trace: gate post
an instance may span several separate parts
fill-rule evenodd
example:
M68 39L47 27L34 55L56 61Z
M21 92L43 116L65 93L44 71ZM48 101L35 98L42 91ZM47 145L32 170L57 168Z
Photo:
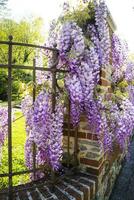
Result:
M13 38L11 34L9 37L9 41L8 56L8 161L9 165L8 167L9 179L8 188L9 196L9 200L12 200L12 42Z

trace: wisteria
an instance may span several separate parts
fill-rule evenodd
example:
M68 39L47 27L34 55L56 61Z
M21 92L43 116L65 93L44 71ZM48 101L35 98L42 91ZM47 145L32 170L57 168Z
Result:
M129 85L127 89L128 89L129 97L130 102L134 105L134 85Z
M83 100L83 95L81 83L78 76L76 75L78 74L69 74L66 78L65 82L66 86L67 89L70 96L71 101L75 103L81 103Z
M71 118L71 122L75 128L78 126L80 121L80 117L82 113L86 114L88 121L89 127L92 132L97 134L101 147L106 151L112 151L113 141L116 140L123 149L125 146L125 141L131 136L134 122L134 107L133 94L129 91L134 91L132 83L133 75L133 64L128 62L127 44L123 43L114 33L110 39L110 30L107 22L108 12L107 6L105 5L104 1L94 1L94 21L88 21L83 30L75 21L66 21L60 24L60 27L56 22L52 23L48 42L49 46L53 46L56 43L59 50L59 62L57 66L58 69L67 69L68 71L64 80L66 92L70 100ZM64 112L63 102L61 101L62 97L57 95L56 100L55 110L53 113L51 97L52 95L50 89L44 89L37 94L34 104L31 98L27 96L22 103L23 110L26 117L26 123L27 139L25 147L26 157L26 165L30 168L32 168L33 162L33 144L35 143L37 152L36 159L36 165L41 166L47 165L54 170L58 170L60 167L60 161L62 157L62 131ZM102 67L109 67L110 59L110 51L112 54L113 70L111 78L111 81L121 94L123 92L118 85L122 79L131 84L125 89L129 95L125 98L119 97L113 93L114 98L109 101L105 99L105 94L100 94L96 89L100 80L100 72ZM38 72L36 77L37 85L43 85L46 79L51 81L51 75L43 72ZM42 55L39 55L36 60L38 66L43 66ZM64 3L64 11L69 12L69 3ZM41 171L41 173L36 174L37 177L45 176ZM51 62L51 57L48 53L48 62ZM88 3L88 1L83 1L83 3ZM87 39L90 42L86 42Z
M57 104L54 113L52 112L51 99L51 93L47 91L43 91L41 92L40 92L36 99L36 100L32 106L28 110L28 112L24 112L25 115L26 113L26 123L27 139L25 147L26 165L30 168L32 168L33 164L33 144L37 145L36 146L37 153L36 158L36 164L39 166L43 165L48 164L55 170L59 169L60 163L60 159L62 155L62 137L63 115L63 107L62 103ZM28 107L29 108L29 104L31 101L30 96L28 101L28 96L23 100L22 105L22 110L26 111ZM40 177L44 176L41 172ZM39 173L38 176L36 177L39 177Z
M97 30L99 37L101 52L101 63L103 66L107 66L109 64L110 52L111 43L110 40L110 34L107 22L108 10L108 9L104 1L100 1L99 3L96 1L94 1L95 7L95 24L97 28Z
M82 109L81 105L76 103L77 102L70 101L71 113L70 112L71 116L71 121L74 127L77 127L78 123L79 125L80 120L80 116Z
M64 64L70 71L70 72L65 79L65 84L71 100L71 105L72 109L71 113L73 124L75 124L74 120L75 118L77 122L79 121L79 117L82 109L80 109L84 106L84 102L87 102L93 99L94 88L98 82L99 78L100 68L98 55L94 47L90 47L90 50L86 49L86 46L84 42L84 39L82 31L76 24L71 22L66 22L68 23L64 24L61 30L59 40L60 58L62 62L63 60L63 65L60 63L62 67ZM76 108L74 108L74 103L75 105L77 104Z
M134 126L133 125L134 115L134 111L133 113L134 108L133 104L134 102L133 81L134 76L133 75L134 66L133 63L128 60L128 48L126 42L120 39L117 35L113 34L112 39L112 53L113 69L112 80L116 85L116 89L118 86L118 90L120 88L120 84L125 86L126 84L125 92L129 93L125 99L122 94L122 96L121 97L122 90L120 90L119 97L117 95L117 103L116 107L117 108L112 111L111 112L111 116L110 121L114 123L109 124L113 124L112 128L113 132L115 135L116 141L120 144L121 148L125 148L127 139L129 141L130 136L132 135Z
M60 51L60 57L61 61L65 64L65 63L69 64L67 63L72 60L72 58L78 57L82 55L83 52L85 47L83 35L81 28L79 28L75 22L68 22L64 24L61 30L59 38L58 47Z
M56 106L55 113L52 113L52 116L50 126L49 145L49 151L50 167L51 165L53 170L58 170L60 167L60 161L62 157L62 151L63 153L62 146L62 141L63 125L63 105L60 103Z
M134 105L134 82L133 84L134 78L134 62L128 62L126 67L125 76L126 81L129 83L127 89L129 94L129 98L130 102Z
M126 139L129 139L132 134L134 121L134 107L131 102L127 99L125 99L121 102L123 103L120 105L121 110L120 114L120 118L118 118L117 128L116 128L115 132L117 139L117 140L120 145L120 146L124 148L125 146Z
M127 59L128 49L126 42L122 40L115 34L113 34L112 37L112 63L114 68L118 68L124 66L122 65L126 64Z
M112 81L115 83L119 81L124 75L120 67L126 64L127 60L127 51L128 51L126 43L122 41L113 33L112 40L112 45L111 47L110 31L107 23L108 11L107 7L103 1L98 2L94 0L95 23L88 24L87 29L87 33L92 43L89 47L84 43L82 31L78 28L76 24L71 22L64 24L61 30L59 40L60 58L63 62L63 65L69 69L70 71L65 80L65 85L70 97L71 107L71 112L72 122L74 126L78 125L80 120L80 116L81 112L86 111L89 122L90 129L98 133L98 137L103 139L102 141L104 149L112 150L112 142L115 135L114 130L115 132L115 127L112 128L112 125L118 124L118 131L116 131L117 135L119 135L120 128L119 124L122 123L118 120L124 120L118 117L113 123L109 109L105 108L102 101L98 101L94 96L94 92L96 87L99 82L100 78L100 70L102 66L105 67L109 65L110 61L110 52L112 46L113 65L114 69L112 77ZM77 31L73 31L77 41L77 35L79 35L79 42L75 42L74 38L71 33L74 26ZM120 107L116 111L116 118L120 112ZM99 136L103 133L103 137ZM123 135L126 139L125 133ZM116 107L116 103L114 106Z
M50 72L49 71L37 70L35 75L36 79L36 84L39 85L45 85L45 83L47 84L51 84L52 77ZM36 67L44 68L47 66L44 66L43 61L43 53L44 52L41 51L37 52L37 53L35 61Z
M8 130L8 113L7 108L4 108L0 107L0 161L1 163L2 149L3 145L7 136Z
M134 63L132 62L128 62L126 67L125 78L127 81L133 81L134 79Z
M27 137L25 147L25 157L26 165L29 169L33 169L33 147L35 144L36 150L36 167L40 167L50 169L57 171L60 169L63 150L62 149L64 110L64 102L63 98L66 93L69 98L70 104L71 123L75 129L79 124L81 115L84 113L87 118L90 131L97 134L101 148L105 151L112 151L113 145L113 141L116 141L122 149L126 147L126 141L130 139L134 126L134 85L133 81L134 77L134 63L128 60L128 49L127 44L123 41L114 33L110 36L110 31L107 20L108 14L108 10L105 2L101 0L99 1L93 0L94 12L94 20L87 20L83 27L79 27L77 21L67 20L62 22L52 21L50 28L49 35L46 45L50 47L56 46L59 51L59 62L56 69L64 69L68 70L63 81L65 86L65 94L59 93L56 91L55 101L55 106L53 106L52 99L53 88L50 88L52 79L51 72L36 71L36 84L37 88L35 102L30 95L25 96L22 102L22 111L26 119L26 129ZM113 86L113 95L111 99L107 101L105 92L102 94L97 91L97 87L100 81L100 74L102 67L104 68L110 67L109 63L112 64L112 70L111 82ZM8 131L8 113L7 108L0 108L0 159L1 157L2 147L4 144ZM44 67L43 58L44 52L38 51L36 57L36 67ZM48 59L47 67L50 67L52 60L52 53L49 51L44 51ZM64 14L68 13L70 8L69 3L65 2L63 6ZM41 171L36 172L36 179L44 177L44 172L40 170ZM84 6L88 4L89 0L82 0ZM128 84L123 88L120 86L123 81ZM33 173L30 179L34 179ZM112 58L110 58L110 54L112 54ZM123 93L127 93L126 97ZM45 84L47 81L47 88Z
M121 68L117 68L113 70L115 71L112 72L112 81L115 83L119 81L123 76L123 72Z
M56 25L56 20L53 20L50 25L49 32L49 37L46 43L45 44L46 46L53 47L57 40L57 36ZM46 51L46 55L49 55L50 52L48 51Z
M87 31L89 35L94 46L94 47L99 59L99 63L101 66L102 62L102 50L100 46L100 44L99 35L95 25L91 24L89 24L87 28Z

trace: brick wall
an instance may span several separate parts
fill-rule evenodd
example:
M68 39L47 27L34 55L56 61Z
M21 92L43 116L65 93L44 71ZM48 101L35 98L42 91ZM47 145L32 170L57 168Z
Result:
M121 166L121 162L125 156L125 152L126 151L122 152L117 144L114 144L114 149L112 153L108 154L107 152L103 152L98 141L97 136L96 134L91 132L89 128L87 120L85 115L83 114L80 121L78 128L78 157L79 169L81 170L97 177L96 194L96 199L99 200L108 200L110 194L114 184L116 178L120 170ZM101 87L105 92L105 98L110 99L112 94L111 81L111 68L110 66L106 68L108 69L102 69L101 72L101 76L100 83ZM72 124L70 127L70 160L73 164L74 163L74 159L75 139L75 129L74 131ZM67 157L68 129L68 125L65 117L64 128L64 135L63 139L64 153L64 160L63 158L64 163L67 162Z
M91 132L89 128L87 120L85 115L83 114L80 121L78 129L78 157L79 169L85 172L87 172L98 179L97 180L95 187L96 187L95 194L96 192L96 200L108 200L110 194L114 184L116 178L119 173L121 166L122 161L125 155L126 150L122 151L120 149L118 145L114 144L113 152L109 154L107 152L103 152L100 147L100 145L97 139L97 135L96 134ZM112 95L111 81L112 63L112 59L110 59L110 66L101 69L100 80L100 84L101 88L104 92L106 100L110 100ZM75 145L75 131L71 125L70 127L70 144L69 148L70 152L70 160L73 164L74 162L74 155L76 152L74 154ZM65 117L64 128L64 135L63 139L64 153L64 157L63 162L67 162L67 158L68 128L66 119ZM110 33L110 36L112 36L112 33L116 30L116 26L110 14L109 15L107 21L108 21ZM126 147L127 149L127 144Z

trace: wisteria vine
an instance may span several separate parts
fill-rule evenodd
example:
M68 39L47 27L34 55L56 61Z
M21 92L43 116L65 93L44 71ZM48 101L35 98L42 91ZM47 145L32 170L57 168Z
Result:
M78 126L81 114L85 112L88 120L89 127L93 133L97 133L98 138L101 146L104 150L112 150L113 141L116 140L119 144L121 148L125 147L126 140L129 140L134 126L134 86L133 82L134 74L134 63L128 62L128 50L127 46L117 35L113 34L111 38L107 18L109 13L105 2L101 0L99 2L94 0L94 20L89 21L84 24L84 28L79 26L76 21L64 21L59 25L56 21L51 24L49 37L46 43L51 47L56 43L59 50L59 62L57 66L58 69L66 69L69 71L64 79L65 87L70 100L71 116L71 121L74 127ZM36 166L46 166L58 171L60 167L60 161L62 157L62 137L63 127L64 107L62 94L56 97L56 102L55 109L53 112L51 99L52 93L49 87L45 89L45 81L51 82L51 73L38 72L36 75L36 81L37 85L41 85L43 89L38 93L34 103L31 96L26 96L22 102L22 109L26 119L26 126L27 138L25 148L26 166L31 169L33 165L33 144L36 144ZM109 100L105 99L105 94L102 95L96 90L100 80L100 72L102 67L106 69L110 67L110 53L112 53L112 72L111 81L114 86L113 88L113 97ZM3 117L2 117L0 127L0 149L3 144L7 127L4 127ZM43 67L43 53L39 53L36 62L37 66ZM69 12L70 7L68 3L64 3L64 11ZM36 173L36 178L44 176L44 174L41 170L39 173ZM46 51L49 64L51 61L51 55ZM6 114L5 110L1 109L2 116ZM83 0L84 5L92 2ZM125 96L126 92L129 96Z
M78 125L80 121L80 117L83 112L86 113L90 128L92 132L97 133L101 147L105 150L112 150L113 140L115 139L123 149L126 139L129 138L132 133L134 116L133 111L134 107L130 99L118 98L115 100L107 101L97 92L96 88L100 80L100 71L102 67L106 68L109 67L110 59L110 53L112 50L113 71L112 78L114 83L118 83L121 77L124 76L128 82L130 79L130 72L124 74L124 71L120 70L127 62L127 46L114 33L111 40L109 27L107 22L108 12L107 7L103 1L98 2L94 0L94 21L89 22L83 30L75 21L66 21L60 25L55 23L52 23L48 40L47 45L52 46L55 42L59 51L59 63L56 68L63 68L69 70L69 71L64 80L66 90L70 99L71 117L72 123L74 127ZM64 110L63 106L57 98L56 108L54 114L52 111L51 92L48 90L44 90L39 93L34 103L26 114L26 127L27 131L26 154L26 163L29 168L32 168L32 146L34 142L37 147L37 155L36 157L37 165L49 165L54 170L58 170L60 165L60 159L62 156L62 129ZM43 74L37 74L37 84L44 84L43 80L47 79L45 73ZM64 3L64 11L69 13L69 3ZM129 72L131 68L132 64L128 64ZM25 109L28 101L24 100ZM87 38L91 43L86 43ZM84 4L89 2L83 1ZM39 176L43 176L42 172ZM59 29L59 31L57 30L57 25ZM52 58L48 55L50 60ZM120 71L122 75L118 74Z

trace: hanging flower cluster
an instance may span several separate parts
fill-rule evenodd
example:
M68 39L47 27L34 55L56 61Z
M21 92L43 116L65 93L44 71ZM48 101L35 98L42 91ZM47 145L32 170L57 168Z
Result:
M125 79L130 82L134 80L134 63L132 62L128 62L126 68L125 75Z
M128 89L129 97L130 102L134 105L134 85L129 85L127 89Z
M112 63L114 68L118 68L122 66L126 63L128 55L128 48L126 42L122 40L115 34L113 34L112 37Z
M116 34L113 34L112 37L112 62L113 70L113 74L112 79L113 77L113 82L118 82L118 79L119 81L122 76L123 78L123 74L124 70L123 67L127 65L128 63L127 64L128 56L128 47L125 41L121 40Z
M50 83L52 79L51 78L51 73L48 71L36 70L36 75L35 73L36 80L36 84L39 86L44 85L44 84L49 82ZM36 57L35 61L36 67L42 68L44 67L43 62L43 53L42 51L38 51ZM49 56L49 53L48 54Z
M1 162L2 151L2 147L4 143L7 136L8 130L8 113L7 108L4 108L0 107L0 160Z
M99 38L100 43L101 55L100 54L101 61L101 65L105 66L109 65L110 52L111 50L110 34L107 22L108 12L107 6L106 5L104 1L100 1L98 4L96 0L94 1L95 7L95 23Z
M66 22L62 27L61 31L59 35L58 48L60 52L60 58L63 63L64 64L68 64L69 61L70 63L70 65L74 62L76 61L74 60L81 56L83 52L85 47L83 35L82 30L75 22Z
M112 128L115 135L117 141L123 149L125 147L127 138L129 142L129 137L132 135L134 126L134 111L133 113L134 107L134 90L133 86L134 70L134 63L129 61L128 56L128 47L125 41L121 40L117 35L113 34L112 37L112 53L113 69L112 80L118 90L118 95L116 95L116 100L117 104L115 105L113 110L110 110L111 114L111 118L110 119L113 125ZM126 95L127 92L127 97L124 97L124 93ZM115 108L116 105L116 110Z
M56 111L52 112L51 93L47 91L43 90L45 91L40 92L32 107L32 101L30 102L31 98L27 96L22 102L22 110L26 116L26 123L27 139L25 147L25 151L26 163L27 167L32 168L33 166L33 144L37 145L36 146L36 164L39 166L46 165L44 164L48 165L54 169L52 170L56 170L59 168L60 164L60 160L62 156L62 137L63 115L63 105L61 102L56 105L55 110ZM40 176L41 177L45 174L41 173ZM30 103L31 104L30 110L29 107ZM57 101L59 101L58 98ZM39 178L39 173L38 176Z
M122 104L120 106L120 117L119 117L117 122L118 122L115 132L115 134L117 138L117 140L121 147L124 148L125 146L126 139L130 139L128 138L132 135L134 126L133 123L134 125L134 106L128 99L124 99L122 102Z
M125 78L128 83L128 89L127 87L129 95L129 99L134 106L134 62L128 62L126 68L125 74Z

